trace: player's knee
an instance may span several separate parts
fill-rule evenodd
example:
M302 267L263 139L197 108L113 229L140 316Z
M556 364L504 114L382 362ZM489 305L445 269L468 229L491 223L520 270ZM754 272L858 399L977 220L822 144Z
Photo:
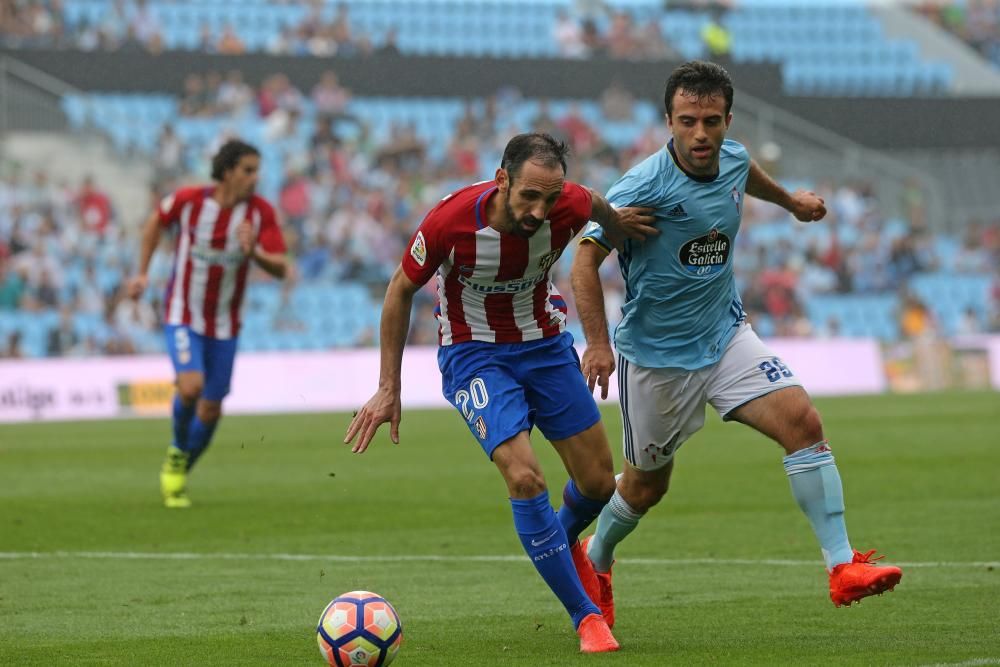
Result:
M587 479L583 480L579 479L574 480L580 493L587 498L595 500L606 501L610 499L616 489L615 478L611 475L603 476L599 479Z
M512 470L508 470L506 474L509 491L512 497L525 499L536 497L546 489L545 482L543 477L540 472L527 467Z
M607 466L596 466L573 479L577 487L582 494L588 498L605 501L611 498L616 488L616 482L610 460Z
M824 440L822 422L819 413L811 403L806 403L793 413L789 415L787 430L777 439L788 455L804 449Z
M669 482L667 477L647 477L640 480L636 480L623 487L623 497L636 512L644 513L660 502L666 493Z
M218 421L221 417L221 403L214 401L203 401L198 402L197 413L198 418L204 423L212 423Z
M178 382L177 388L177 392L182 402L189 404L193 403L199 399L203 390L203 381L192 379L186 379Z
M824 439L822 422L821 417L817 409L810 403L802 412L798 421L799 427L799 439L808 444L805 446L810 446Z

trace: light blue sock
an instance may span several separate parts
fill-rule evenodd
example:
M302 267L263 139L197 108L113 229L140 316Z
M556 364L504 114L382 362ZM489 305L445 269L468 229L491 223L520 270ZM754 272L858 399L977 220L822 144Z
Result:
M208 422L204 422L196 415L191 421L188 438L189 442L189 452L188 470L190 470L207 448L215 431L218 421Z
M548 492L544 491L536 497L525 500L510 498L515 528L524 548L538 572L566 609L572 618L575 628L588 614L600 614L599 610L584 592L571 557L565 532L550 503Z
M608 572L613 564L614 557L613 553L616 545L635 529L643 514L637 511L629 505L616 489L615 493L601 512L598 518L596 531L588 546L588 554L597 572Z
M839 564L853 561L853 552L848 539L844 517L845 512L841 479L828 443L824 441L784 457L783 463L789 478L793 495L810 522L820 544L826 566L829 570Z
M190 450L189 441L189 431L192 419L195 413L195 403L186 406L181 400L179 395L175 395L173 402L173 417L172 421L173 431L173 447L186 452Z
M597 500L584 496L577 487L574 480L570 479L564 488L563 495L563 504L558 513L558 517L566 532L568 542L571 546L578 540L579 534L591 524L606 504L606 501Z

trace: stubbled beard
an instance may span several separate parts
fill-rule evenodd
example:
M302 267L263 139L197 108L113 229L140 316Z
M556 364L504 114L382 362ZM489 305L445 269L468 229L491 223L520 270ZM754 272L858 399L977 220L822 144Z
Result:
M531 230L527 230L521 226L521 222L515 216L515 214L509 202L509 192L504 202L505 210L507 231L512 234L524 238L529 238L537 232L538 228ZM529 215L521 220L540 224L544 221L540 221Z

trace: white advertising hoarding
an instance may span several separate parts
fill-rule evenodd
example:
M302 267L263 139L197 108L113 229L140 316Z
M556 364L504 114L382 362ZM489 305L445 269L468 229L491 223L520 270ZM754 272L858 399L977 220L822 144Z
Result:
M172 395L173 372L167 357L121 357L84 359L0 360L0 422L105 418L142 415L167 415ZM231 394L225 401L226 414L335 411L355 410L376 388L379 371L378 349L352 349L320 352L245 353L237 356ZM812 395L871 394L887 390L879 346L874 340L860 339L813 340L793 339L770 339L767 343L801 379ZM402 401L404 408L445 407L449 405L441 394L436 348L406 348L403 365ZM1000 338L993 355L995 387L1000 376ZM617 385L612 381L610 400L617 400Z

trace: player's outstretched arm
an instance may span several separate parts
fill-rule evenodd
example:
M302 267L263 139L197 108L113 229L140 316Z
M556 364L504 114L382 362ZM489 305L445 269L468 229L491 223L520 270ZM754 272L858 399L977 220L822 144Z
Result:
M382 312L380 328L381 364L378 390L355 415L346 432L344 443L349 444L358 436L358 441L352 448L352 453L360 453L365 451L381 424L389 422L391 441L398 444L401 415L400 389L401 385L401 365L404 346L409 329L413 296L420 287L408 278L401 267L397 268L387 288Z
M129 298L134 299L140 298L148 285L148 270L153 255L159 243L162 229L159 217L159 212L154 210L147 218L143 226L140 248L139 264L136 275L130 278L126 285L126 293Z
M603 195L591 189L592 207L590 219L601 225L604 229L608 239L615 248L621 248L623 243L627 239L643 241L650 236L654 236L660 233L654 226L655 220L652 209L643 207L624 207L616 210L606 199Z
M821 220L826 214L825 203L823 199L811 191L801 190L791 193L786 190L766 173L755 161L751 160L750 168L745 190L747 194L756 198L776 204L789 211L801 222L811 222Z
M608 253L596 243L585 240L579 246L573 261L571 272L571 283L577 310L582 324L587 344L582 363L582 371L592 392L597 384L601 387L601 399L607 399L610 376L615 370L614 355L610 345L603 293L599 275L599 268Z

